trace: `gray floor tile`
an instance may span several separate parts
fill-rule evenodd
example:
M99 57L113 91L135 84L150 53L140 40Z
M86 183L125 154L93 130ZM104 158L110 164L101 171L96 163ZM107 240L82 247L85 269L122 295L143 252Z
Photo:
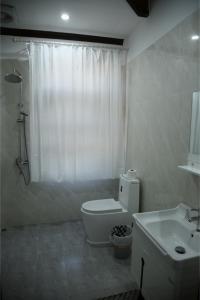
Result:
M124 260L118 260L113 257L112 247L96 248L87 244L85 240L85 235L82 222L69 222L56 225L43 225L29 226L12 229L2 233L2 264L3 286L3 300L85 300L89 300L128 290L135 286L130 272L130 259Z

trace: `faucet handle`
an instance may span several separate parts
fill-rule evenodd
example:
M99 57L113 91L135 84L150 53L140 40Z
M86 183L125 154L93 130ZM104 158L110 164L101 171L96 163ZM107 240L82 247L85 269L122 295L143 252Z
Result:
M197 213L197 217L200 217L200 208L190 208L186 210L186 212L185 216L186 220L189 220L187 221L191 222L194 214L192 214L192 212L196 212Z
M191 209L186 209L186 213L185 216L186 220L190 221L190 213Z
M192 211L200 212L200 208L191 208L191 212Z

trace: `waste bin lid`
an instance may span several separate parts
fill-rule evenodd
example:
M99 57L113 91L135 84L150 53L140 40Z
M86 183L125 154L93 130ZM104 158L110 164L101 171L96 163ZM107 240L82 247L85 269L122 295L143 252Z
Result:
M122 237L129 236L132 232L132 230L130 226L126 225L120 225L113 227L113 228L111 232L111 236L115 236Z

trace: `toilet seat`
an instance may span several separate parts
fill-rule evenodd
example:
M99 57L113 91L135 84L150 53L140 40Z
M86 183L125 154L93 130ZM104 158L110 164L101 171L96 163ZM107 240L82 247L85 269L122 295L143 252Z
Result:
M85 211L89 213L97 214L102 213L106 213L121 212L122 210L122 208L119 202L120 201L116 201L113 199L104 199L100 200L94 200L83 203L82 208Z

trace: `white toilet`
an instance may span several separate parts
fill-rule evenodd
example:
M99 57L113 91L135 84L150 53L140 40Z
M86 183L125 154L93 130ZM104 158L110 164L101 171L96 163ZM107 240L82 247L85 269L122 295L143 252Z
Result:
M116 225L125 224L132 224L132 214L138 212L139 208L139 180L135 178L129 178L124 174L120 175L119 194L119 201L115 201L114 199L104 199L89 201L82 204L81 211L84 225L87 236L87 240L90 244L98 246L102 246L108 244L110 244L109 237L112 228Z

